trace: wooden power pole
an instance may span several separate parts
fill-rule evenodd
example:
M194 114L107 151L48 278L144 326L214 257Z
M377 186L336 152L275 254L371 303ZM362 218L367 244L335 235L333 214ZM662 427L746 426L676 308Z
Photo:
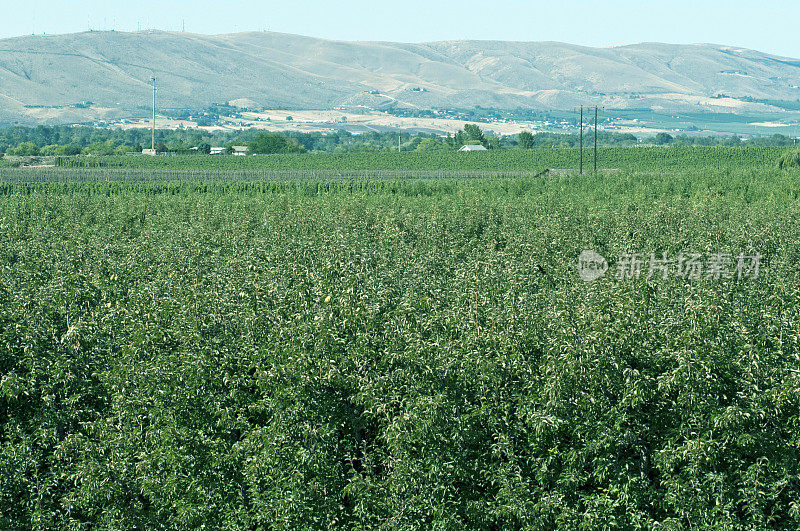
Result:
M151 79L153 86L153 103L152 126L152 132L151 149L155 151L155 132L156 110L156 94L157 90L156 85L156 79L154 75Z
M582 176L583 170L583 121L584 123L583 116L583 106L581 106L580 111L580 173Z
M594 174L598 173L597 172L597 131L598 113L598 109L596 106L594 109L595 113L594 128Z

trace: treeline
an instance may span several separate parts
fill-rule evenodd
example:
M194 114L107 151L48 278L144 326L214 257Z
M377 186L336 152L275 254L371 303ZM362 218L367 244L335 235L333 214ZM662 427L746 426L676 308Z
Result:
M543 132L523 132L517 135L495 136L481 130L478 125L467 124L463 130L444 136L431 133L389 132L369 132L356 134L345 131L302 133L297 132L271 133L260 131L211 132L197 129L155 130L156 151L188 154L195 153L209 153L211 146L230 148L235 145L247 145L252 153L293 153L302 152L341 153L367 151L445 151L458 149L467 144L480 144L490 149L524 149L577 147L580 143L580 135ZM150 147L152 140L151 131L146 129L121 129L63 126L44 126L30 127L15 126L0 129L0 153L19 156L117 155L141 151L143 147ZM598 132L598 145L606 147L621 147L642 145L755 146L792 146L796 140L779 134L743 139L737 136L723 137L716 136L700 137L660 133L652 137L640 139L631 134L612 132ZM584 135L585 146L593 143L593 134Z
M42 126L32 127L15 126L0 129L0 152L18 156L96 154L104 155L115 154L122 154L133 151L141 151L143 147L150 147L152 139L152 131L147 129L118 129L77 126ZM189 150L204 143L211 145L223 145L231 140L229 135L198 130L177 129L179 130L155 130L155 140L158 148L164 151L172 151Z
M651 138L646 139L642 142L655 145L712 146L734 147L741 146L787 147L796 144L796 139L779 134L775 134L768 137L755 137L743 139L736 135L732 135L728 137L720 136L691 136L684 134L673 136L667 133L662 132Z

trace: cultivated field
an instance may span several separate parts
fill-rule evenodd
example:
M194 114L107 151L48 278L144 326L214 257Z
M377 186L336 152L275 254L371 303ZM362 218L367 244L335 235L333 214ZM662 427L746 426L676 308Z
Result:
M551 529L640 528L797 529L800 524L800 227L800 172L777 170L775 150L658 150L600 151L613 175L534 175L547 168L576 168L574 154L541 151L459 159L451 155L201 158L218 166L182 170L174 158L138 158L140 169L0 169L0 528L326 528ZM577 258L588 249L608 259L606 275L586 282ZM631 266L631 256L645 262L638 276ZM675 259L653 272L652 260Z
M107 168L233 170L296 170L311 172L324 170L337 172L370 171L516 172L537 173L547 168L578 169L580 164L579 149L564 148L560 149L501 150L478 153L464 153L449 151L409 152L376 152L333 154L264 155L243 157L227 156L157 156L57 157L56 164L60 167ZM598 153L598 167L643 172L680 172L692 169L761 169L775 166L777 161L786 148L772 147L669 147L599 148ZM592 164L592 149L586 149L584 153L584 169L590 169Z

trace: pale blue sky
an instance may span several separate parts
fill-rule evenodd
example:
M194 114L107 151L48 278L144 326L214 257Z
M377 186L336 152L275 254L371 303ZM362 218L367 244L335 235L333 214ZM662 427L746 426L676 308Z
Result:
M551 40L596 46L601 46L651 41L678 43L706 42L739 46L792 57L800 57L800 37L797 29L800 18L800 0L553 0L547 1L491 0L400 0L395 2L358 0L207 1L203 0L185 1L35 0L0 0L0 37L37 33L63 33L83 31L90 27L95 30L114 29L126 31L149 28L178 31L184 21L187 31L210 34L254 30L267 30L346 40L387 40L413 42L456 39Z

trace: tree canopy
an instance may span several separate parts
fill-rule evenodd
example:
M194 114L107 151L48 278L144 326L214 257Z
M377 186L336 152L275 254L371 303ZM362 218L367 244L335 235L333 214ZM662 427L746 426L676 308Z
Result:
M257 136L248 143L249 153L258 154L298 153L306 150L296 141L291 141L282 135L274 133L262 133Z

